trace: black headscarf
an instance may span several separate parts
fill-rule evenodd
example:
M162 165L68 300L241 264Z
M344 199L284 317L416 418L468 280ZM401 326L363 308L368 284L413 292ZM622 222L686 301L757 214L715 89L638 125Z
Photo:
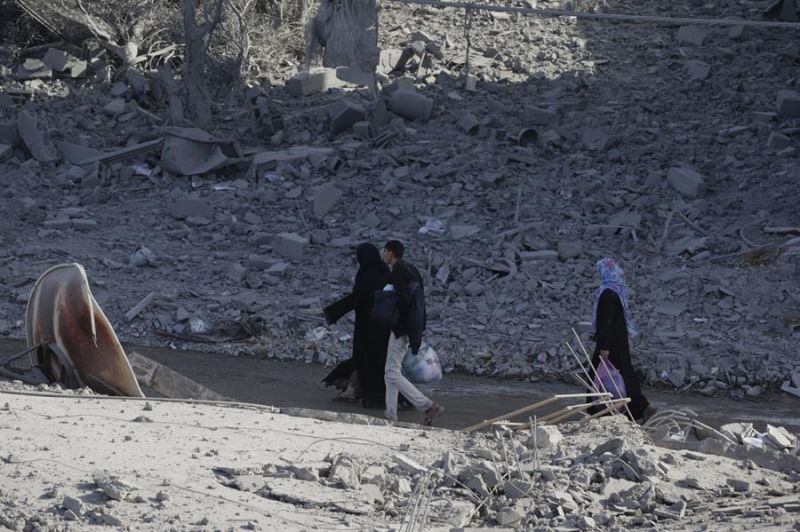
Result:
M359 266L355 279L356 287L369 271L389 272L389 268L384 262L377 247L369 243L362 243L357 248L356 255Z

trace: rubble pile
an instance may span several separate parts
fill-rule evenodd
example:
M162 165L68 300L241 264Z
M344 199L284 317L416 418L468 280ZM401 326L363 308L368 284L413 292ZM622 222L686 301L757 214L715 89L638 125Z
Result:
M0 392L0 432L8 431L0 471L15 484L0 488L0 524L12 530L51 530L63 527L101 525L159 530L170 528L242 528L251 530L348 529L383 531L413 522L425 530L454 532L465 527L517 530L627 530L634 528L725 530L735 528L790 530L800 511L800 458L788 451L781 455L794 461L770 458L753 446L741 445L741 456L728 456L712 445L706 450L689 449L688 442L662 441L655 433L618 417L514 431L499 427L495 432L466 434L443 430L373 424L350 413L329 421L285 415L269 408L257 409L243 405L202 405L154 400L128 401L104 398L58 398ZM785 433L774 427L769 434Z
M50 264L77 260L88 270L95 294L124 343L215 349L226 353L288 358L331 364L350 355L349 323L326 329L319 308L349 289L354 274L353 245L401 238L427 279L429 338L448 371L538 379L570 374L576 363L563 345L573 326L588 333L596 259L615 255L626 270L641 335L635 342L635 361L649 383L750 398L778 388L800 396L800 366L794 356L798 329L797 253L800 246L797 132L800 101L794 71L799 54L788 32L760 28L639 25L473 11L468 73L462 11L382 4L378 96L341 68L289 74L279 83L251 82L241 103L218 102L213 132L170 122L168 91L157 71L120 68L71 46L41 47L0 71L0 168L6 186L0 197L0 269L7 296L0 304L0 334L22 337L24 306L34 280ZM580 8L706 17L710 8L690 1L648 6L610 1ZM760 1L715 3L713 15L758 18ZM538 7L561 7L558 2L538 2Z

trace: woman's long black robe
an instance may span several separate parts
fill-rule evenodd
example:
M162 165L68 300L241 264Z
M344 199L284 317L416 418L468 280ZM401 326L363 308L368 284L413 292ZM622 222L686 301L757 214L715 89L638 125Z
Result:
M606 289L601 294L597 310L595 338L596 346L592 360L593 368L597 368L600 362L600 350L609 350L609 360L621 373L625 384L626 396L631 398L628 408L634 419L641 419L649 404L648 400L642 393L639 379L632 365L628 337L628 332L623 307L618 295L612 290Z
M381 259L377 248L373 246L369 250L359 246L358 257L360 267L351 293L325 308L325 315L329 323L333 323L349 312L355 310L355 325L353 335L353 357L337 365L323 381L329 385L340 379L348 379L353 370L357 370L361 390L362 402L366 407L381 407L385 399L384 369L386 362L387 347L390 331L379 328L370 320L375 291L381 289L390 282L390 272Z

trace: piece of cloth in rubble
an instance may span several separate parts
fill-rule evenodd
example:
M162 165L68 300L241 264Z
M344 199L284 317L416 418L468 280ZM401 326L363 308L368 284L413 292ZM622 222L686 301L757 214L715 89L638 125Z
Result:
M348 67L365 74L374 74L380 59L380 50L378 46L378 16L376 0L321 0L316 14L309 25L307 39L307 55L310 62L319 54L319 48L325 48L322 54L323 66L331 68Z
M613 258L605 258L598 261L596 265L600 278L600 285L596 290L594 295L593 314L593 324L596 331L597 327L596 321L598 306L601 295L605 290L609 289L615 292L621 301L628 332L631 338L638 335L638 329L629 307L629 301L630 291L624 279L624 271L616 262Z
M608 359L621 373L625 384L626 396L631 398L628 408L633 419L641 419L649 404L647 398L642 394L640 381L632 365L629 342L629 336L624 308L620 297L613 289L607 288L600 294L596 309L595 321L596 327L595 335L596 347L592 359L591 379L594 380L594 370L599 366L601 358L600 351L606 349L609 353ZM600 411L603 407L594 407L588 411L592 413Z
M347 379L355 369L358 373L364 406L379 407L383 405L385 395L384 368L386 361L386 351L390 332L375 326L371 320L374 292L387 284L390 278L390 271L383 261L377 248L371 244L361 244L357 249L356 254L359 265L352 292L325 308L325 316L329 324L334 323L351 311L355 311L352 358L342 362L322 381L329 385L333 384L340 379Z
M412 353L416 354L421 346L423 333L426 328L426 307L422 276L417 268L404 260L399 260L393 265L391 279L398 297L399 317L393 331L397 337L408 336Z

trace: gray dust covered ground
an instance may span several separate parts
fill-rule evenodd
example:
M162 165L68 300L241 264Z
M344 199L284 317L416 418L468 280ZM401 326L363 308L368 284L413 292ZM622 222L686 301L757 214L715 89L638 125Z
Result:
M50 265L79 261L86 269L93 292L123 342L236 399L292 407L350 410L349 405L326 406L317 382L326 369L349 356L351 321L326 328L319 309L349 290L355 270L354 245L400 238L425 277L429 316L428 340L440 354L447 375L435 390L454 405L448 428L458 428L557 391L579 391L563 381L578 367L566 346L574 326L587 344L596 259L614 255L626 270L640 332L632 355L654 404L693 409L723 434L682 422L643 429L615 418L542 429L469 434L386 424L358 413L351 416L249 407L16 394L49 392L3 382L0 391L0 491L0 525L15 530L81 530L103 525L135 529L383 530L422 519L426 529L478 526L548 530L657 528L672 530L791 529L799 513L797 437L766 423L797 429L796 402L800 396L798 252L800 248L797 63L797 30L731 27L698 28L474 12L469 66L476 86L464 89L465 37L462 11L381 4L382 102L400 85L433 101L429 120L403 120L364 90L341 88L296 97L283 84L300 69L300 58L277 55L268 73L250 83L244 99L218 97L211 136L244 160L210 171L181 167L159 150L102 164L75 163L160 138L173 145L198 134L171 128L157 72L123 75L109 83L94 77L19 80L20 52L11 42L0 47L0 277L6 296L0 300L0 347L15 350L24 334L25 303L36 278ZM577 9L670 16L760 19L764 1L649 3L580 1ZM400 80L385 67L407 44L422 45L426 57ZM339 128L344 102L370 127ZM269 369L279 362L294 363L269 396ZM494 382L499 390L469 416L469 399L479 401ZM562 8L561 2L533 1L540 8ZM292 402L290 378L303 379ZM289 417L285 411L326 418Z

